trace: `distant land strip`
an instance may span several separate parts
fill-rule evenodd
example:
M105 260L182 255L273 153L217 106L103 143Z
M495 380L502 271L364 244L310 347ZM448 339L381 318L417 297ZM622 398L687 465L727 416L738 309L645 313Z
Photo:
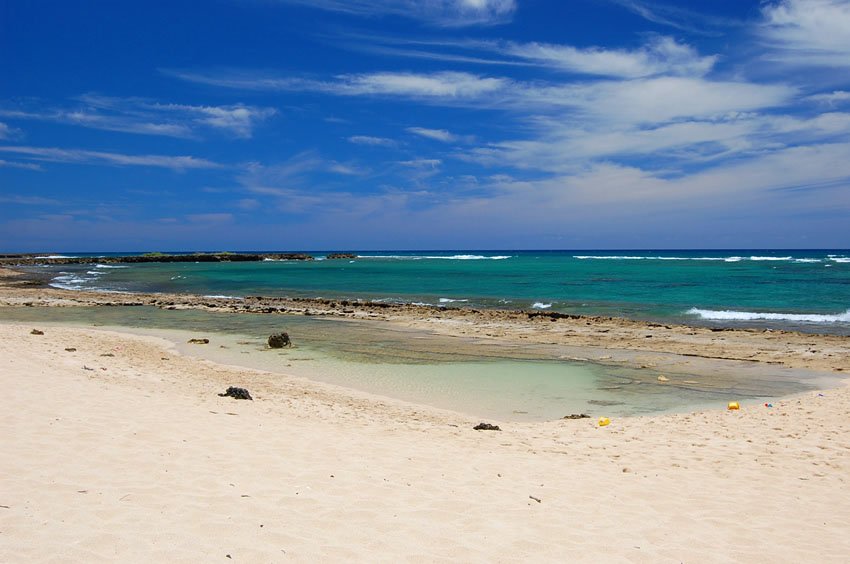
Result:
M267 260L284 260L307 261L315 260L314 256L303 253L224 253L198 253L184 254L150 253L138 255L114 256L92 256L64 257L55 255L33 254L0 254L0 265L17 265L21 266L43 264L61 265L66 264L81 264L98 263L105 264L128 263L166 263L189 262L257 262ZM347 258L354 255L339 253L332 253L326 257L330 259Z

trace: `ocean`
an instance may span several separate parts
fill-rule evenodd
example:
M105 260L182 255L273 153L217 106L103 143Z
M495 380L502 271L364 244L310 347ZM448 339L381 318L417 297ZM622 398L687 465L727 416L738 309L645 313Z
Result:
M53 287L115 291L192 293L196 295L242 297L250 295L330 298L457 307L542 310L699 325L785 329L850 335L850 250L575 251L496 251L359 252L354 259L326 259L326 252L310 252L317 261L270 261L246 263L153 263L122 265L93 264L40 267L51 273ZM94 253L71 253L67 256L99 256Z

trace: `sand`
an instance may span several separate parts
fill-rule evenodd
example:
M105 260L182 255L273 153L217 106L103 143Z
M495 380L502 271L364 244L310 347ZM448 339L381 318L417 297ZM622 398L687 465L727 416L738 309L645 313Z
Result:
M166 340L91 329L45 326L43 335L31 335L31 325L0 323L0 384L4 390L0 430L0 562L338 562L846 562L850 553L850 421L850 386L728 412L723 406L701 413L616 419L605 428L588 419L532 423L499 423L503 431L474 431L469 417L291 377L226 366L178 355ZM216 395L230 385L249 388L255 401L241 401Z

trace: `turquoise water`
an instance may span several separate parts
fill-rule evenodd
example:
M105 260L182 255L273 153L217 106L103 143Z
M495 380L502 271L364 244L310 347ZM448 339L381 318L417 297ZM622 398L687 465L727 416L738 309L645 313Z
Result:
M0 307L0 321L22 322L44 330L49 337L51 324L91 325L159 336L174 342L180 352L226 364L246 366L279 374L292 375L486 418L535 421L557 419L572 413L606 416L636 415L704 408L721 409L731 400L758 403L785 395L833 386L837 378L754 363L703 360L650 353L582 349L551 345L517 344L431 334L368 321L350 321L283 315L247 315L193 310L171 311L150 307L72 307L66 308ZM289 332L296 346L276 351L265 347L266 336L283 329ZM187 344L188 338L208 337L209 345Z
M708 251L606 251L363 252L356 259L246 263L196 263L144 264L113 267L92 264L46 268L55 276L53 284L63 288L158 292L177 292L240 297L250 295L361 299L461 307L531 309L699 324L793 329L850 334L850 250ZM312 253L321 259L324 253Z

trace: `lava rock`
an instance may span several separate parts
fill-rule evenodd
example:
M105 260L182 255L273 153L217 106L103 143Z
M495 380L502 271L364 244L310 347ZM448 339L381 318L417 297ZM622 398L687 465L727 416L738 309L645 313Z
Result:
M209 344L209 341L210 342L208 338L193 338L188 340L188 343L193 344Z
M228 387L225 393L217 394L221 397L233 397L234 399L253 400L248 390L243 388L235 387Z
M30 334L35 335L44 335L44 332L40 330L36 329L32 329Z
M268 346L271 348L279 348L288 347L292 346L291 340L287 332L283 332L271 335L268 339Z
M501 431L500 427L496 425L494 425L487 423L482 422L472 428L475 430L482 430Z
M576 419L580 419L589 418L591 417L587 414L582 413L580 414L573 414L564 416L563 419L571 419L569 420Z

